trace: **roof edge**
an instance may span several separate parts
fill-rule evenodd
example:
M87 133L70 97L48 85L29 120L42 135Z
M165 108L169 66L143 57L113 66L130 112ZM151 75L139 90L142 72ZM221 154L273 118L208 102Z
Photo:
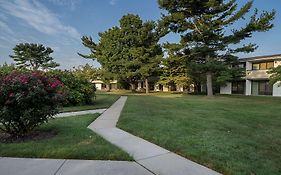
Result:
M279 57L280 56L281 58L281 54L272 54L274 55L269 55L259 56L249 57L243 58L239 58L240 61L254 60L257 59L264 59L274 57Z

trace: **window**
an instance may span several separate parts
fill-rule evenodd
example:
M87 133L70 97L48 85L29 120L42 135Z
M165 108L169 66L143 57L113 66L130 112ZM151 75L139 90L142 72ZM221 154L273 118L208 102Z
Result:
M272 95L273 90L273 86L269 84L269 81L253 81L252 84L252 95Z
M268 62L267 65L267 69L273 68L274 66L274 62Z
M234 81L236 82L232 82L232 94L245 94L245 81Z
M274 67L274 62L263 62L261 63L253 63L252 66L252 70L266 70Z
M266 70L267 64L268 63L260 63L260 70Z
M252 70L259 70L259 66L260 68L259 63L255 63L253 64L252 65Z

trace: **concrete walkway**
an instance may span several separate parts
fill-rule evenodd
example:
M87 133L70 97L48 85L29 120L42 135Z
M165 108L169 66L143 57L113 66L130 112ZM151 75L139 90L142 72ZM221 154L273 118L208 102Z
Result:
M72 112L68 112L60 113L54 116L55 118L64 117L76 116L89 114L102 113L107 109L97 109L95 110L88 110L82 111Z
M145 140L120 129L116 128L116 124L127 99L127 97L123 96L116 102L91 124L88 127L103 137L110 142L119 147L134 157L135 161L142 166L154 174L159 175L218 175L220 174L210 169L189 160Z
M167 150L115 127L127 98L128 97L122 97L112 105L109 109L93 110L65 113L58 114L56 117L64 117L96 113L102 113L102 115L93 122L88 127L112 143L119 147L133 156L136 162L120 161L83 160L48 159L15 158L0 157L0 175L81 175L219 175L219 173L184 158Z
M113 161L91 160L77 160L55 159L44 159L24 158L20 158L0 157L0 175L54 175L154 175L136 162L122 161ZM95 110L91 110L75 112L61 113L55 116L56 118L63 117L77 116L81 115L98 113L102 113L107 109L99 109Z
M89 160L76 160L54 159L39 159L17 158L0 158L0 175L153 175L148 171L144 168L135 162L119 161L111 161Z

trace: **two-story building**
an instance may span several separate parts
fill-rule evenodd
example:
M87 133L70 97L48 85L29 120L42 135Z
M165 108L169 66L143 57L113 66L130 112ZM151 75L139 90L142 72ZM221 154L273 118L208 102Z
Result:
M240 66L245 69L246 73L246 76L242 78L242 80L232 82L228 82L225 86L221 86L220 89L220 94L234 94L251 95L255 96L258 95L281 96L281 89L280 82L278 82L273 85L270 84L269 81L270 74L266 72L271 68L281 65L281 54L277 55L259 56L255 57L245 58L239 59L240 63L239 67Z

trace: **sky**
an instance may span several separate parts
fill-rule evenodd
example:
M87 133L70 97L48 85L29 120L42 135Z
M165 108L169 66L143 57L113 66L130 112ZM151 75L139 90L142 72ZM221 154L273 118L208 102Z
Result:
M96 43L100 39L97 34L119 24L119 19L124 15L129 13L138 14L144 20L156 20L160 19L162 11L158 8L157 0L0 0L0 64L6 63L11 63L14 61L8 56L13 54L13 49L17 43L39 43L52 48L54 52L52 55L57 62L61 64L60 69L67 69L88 63L98 68L98 63L92 60L82 58L76 54L78 52L86 54L90 51L81 44L81 36L91 36ZM238 57L245 57L276 54L281 54L281 0L254 0L254 8L261 10L270 10L275 9L277 13L274 22L275 27L267 33L255 33L251 39L245 41L255 43L260 47L254 53L246 54L239 54ZM179 42L179 36L175 34L171 34L161 39L161 43L166 42ZM241 6L247 0L238 0L238 2ZM244 21L238 23L235 27L242 27L238 25L245 23Z

